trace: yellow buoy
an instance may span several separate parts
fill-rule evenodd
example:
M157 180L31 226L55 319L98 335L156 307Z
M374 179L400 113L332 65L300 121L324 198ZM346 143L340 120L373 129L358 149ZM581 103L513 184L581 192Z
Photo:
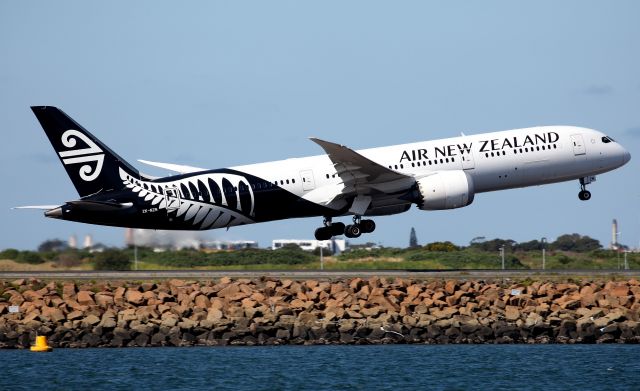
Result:
M32 346L31 346L30 350L34 352L49 352L53 350L50 346L47 345L47 343L46 336L36 336L36 344Z

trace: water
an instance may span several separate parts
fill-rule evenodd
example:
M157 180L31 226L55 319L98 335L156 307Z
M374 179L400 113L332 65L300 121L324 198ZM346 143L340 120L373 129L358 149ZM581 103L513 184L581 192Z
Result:
M472 389L495 390L556 390L579 389L610 390L640 390L640 346L634 345L378 345L374 346L307 346L88 349L57 349L50 353L36 353L14 350L0 351L2 370L0 377L0 390L28 390L39 388L50 390L126 390L137 389L160 390L375 390L465 390Z

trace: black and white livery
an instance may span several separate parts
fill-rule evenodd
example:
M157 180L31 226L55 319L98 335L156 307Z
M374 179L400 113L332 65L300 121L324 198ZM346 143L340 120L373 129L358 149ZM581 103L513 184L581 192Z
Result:
M586 186L595 180L595 176L622 166L630 160L630 153L611 138L596 130L569 126L547 126L480 134L355 151L345 146L311 137L327 153L322 155L212 170L167 163L141 162L174 171L176 175L159 178L144 175L59 109L51 106L34 106L33 110L78 192L80 198L58 206L42 206L47 217L101 225L150 229L201 230L301 217L323 217L323 225L314 232L317 240L325 240L339 234L352 238L374 231L375 223L370 217L406 212L414 203L420 210L440 210L464 207L472 203L478 193L579 179L581 201L592 197ZM349 225L334 221L338 216L354 216Z

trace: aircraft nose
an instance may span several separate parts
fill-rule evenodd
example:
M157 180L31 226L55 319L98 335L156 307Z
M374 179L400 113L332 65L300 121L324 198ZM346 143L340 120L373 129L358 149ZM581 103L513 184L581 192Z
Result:
M625 150L623 156L623 164L625 164L630 161L631 157L630 152Z

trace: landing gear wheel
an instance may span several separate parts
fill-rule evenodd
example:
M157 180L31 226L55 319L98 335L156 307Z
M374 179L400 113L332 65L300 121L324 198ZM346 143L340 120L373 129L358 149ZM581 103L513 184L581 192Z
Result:
M374 231L376 227L376 223L372 220L367 220L369 219L365 220L361 220L360 226L362 233L370 233Z
M345 235L349 238L356 238L360 236L362 232L360 226L356 224L352 224L354 225L347 225L345 228Z
M315 234L314 235L317 241L318 240L330 240L333 235L330 227L320 227L315 230Z
M331 231L332 235L335 236L343 235L345 231L345 224L340 222L336 222L338 223L333 223L329 226Z
M579 192L579 196L578 194L580 200L585 201L589 200L591 198L591 194L590 192L586 190L583 190Z

